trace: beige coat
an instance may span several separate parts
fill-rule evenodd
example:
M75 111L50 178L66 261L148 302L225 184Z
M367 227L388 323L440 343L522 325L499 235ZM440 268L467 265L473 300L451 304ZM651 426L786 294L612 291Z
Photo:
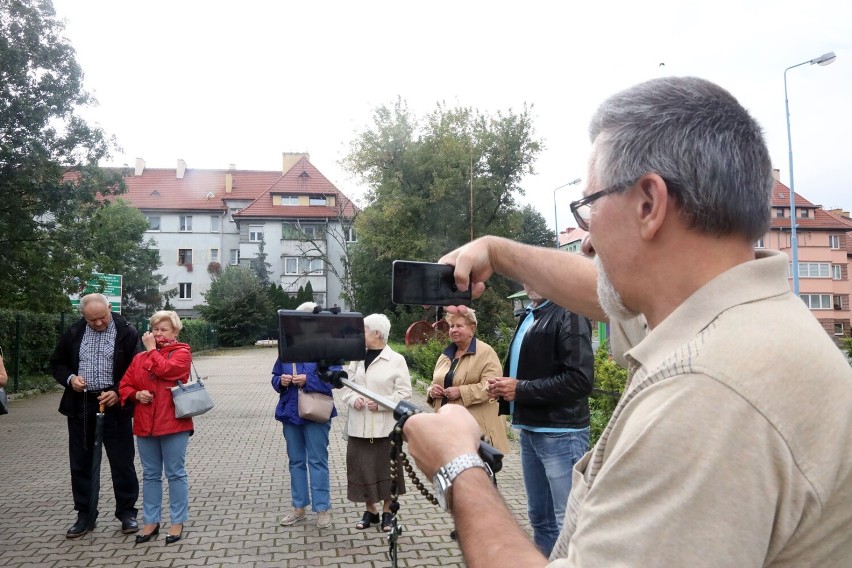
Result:
M462 398L448 402L452 404L463 404L478 422L486 441L505 454L509 449L506 433L506 421L498 416L498 405L496 401L491 402L486 387L488 378L502 376L502 368L498 357L493 348L484 342L473 338L467 352L462 354L453 378L452 386L459 387ZM445 377L451 366L455 345L450 345L438 359L433 374L433 384L443 386ZM428 397L427 401L437 411L442 404L441 400Z
M353 362L347 370L352 382L365 387L372 392L398 403L411 397L412 389L410 375L404 358L386 345L381 352L365 371L364 361ZM378 411L372 411L364 407L359 410L354 409L354 400L363 396L348 388L344 387L341 391L341 399L348 405L347 435L362 438L383 438L389 436L396 423L392 411L379 407Z

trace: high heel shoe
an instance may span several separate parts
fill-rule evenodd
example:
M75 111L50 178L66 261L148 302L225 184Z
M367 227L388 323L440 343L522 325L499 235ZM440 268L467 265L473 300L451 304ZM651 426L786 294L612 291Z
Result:
M151 533L145 534L140 534L135 537L135 542L136 544L148 542L154 536L158 535L160 527L160 523L156 523L155 527Z
M183 527L181 525L181 530L179 534L175 535L169 534L166 535L165 544L167 545L172 544L181 540L183 531Z

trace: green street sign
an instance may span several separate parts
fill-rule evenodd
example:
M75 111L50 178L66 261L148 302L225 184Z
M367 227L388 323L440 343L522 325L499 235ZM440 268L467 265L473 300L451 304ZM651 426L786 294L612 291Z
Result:
M72 305L75 309L79 309L80 297L90 293L102 293L107 297L111 304L111 310L118 313L121 313L122 295L122 275L112 274L93 273L91 278L88 282L83 290L78 294L69 296Z

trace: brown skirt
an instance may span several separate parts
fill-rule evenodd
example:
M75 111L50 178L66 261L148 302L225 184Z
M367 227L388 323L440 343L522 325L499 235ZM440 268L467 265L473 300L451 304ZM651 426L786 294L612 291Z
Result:
M347 496L348 500L355 502L365 502L376 503L390 498L391 494L390 458L391 442L390 437L369 439L355 437L350 435L347 447L347 479L348 483ZM404 471L399 458L396 465L397 485L397 495L405 494Z

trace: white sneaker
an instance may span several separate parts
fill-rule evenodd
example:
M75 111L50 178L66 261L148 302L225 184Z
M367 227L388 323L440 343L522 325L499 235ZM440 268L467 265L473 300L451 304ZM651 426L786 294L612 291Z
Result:
M306 509L293 509L287 516L283 517L280 521L280 525L285 526L289 526L306 519Z
M324 511L317 512L317 524L316 522L318 528L325 528L331 525L332 521L332 516L329 510Z

